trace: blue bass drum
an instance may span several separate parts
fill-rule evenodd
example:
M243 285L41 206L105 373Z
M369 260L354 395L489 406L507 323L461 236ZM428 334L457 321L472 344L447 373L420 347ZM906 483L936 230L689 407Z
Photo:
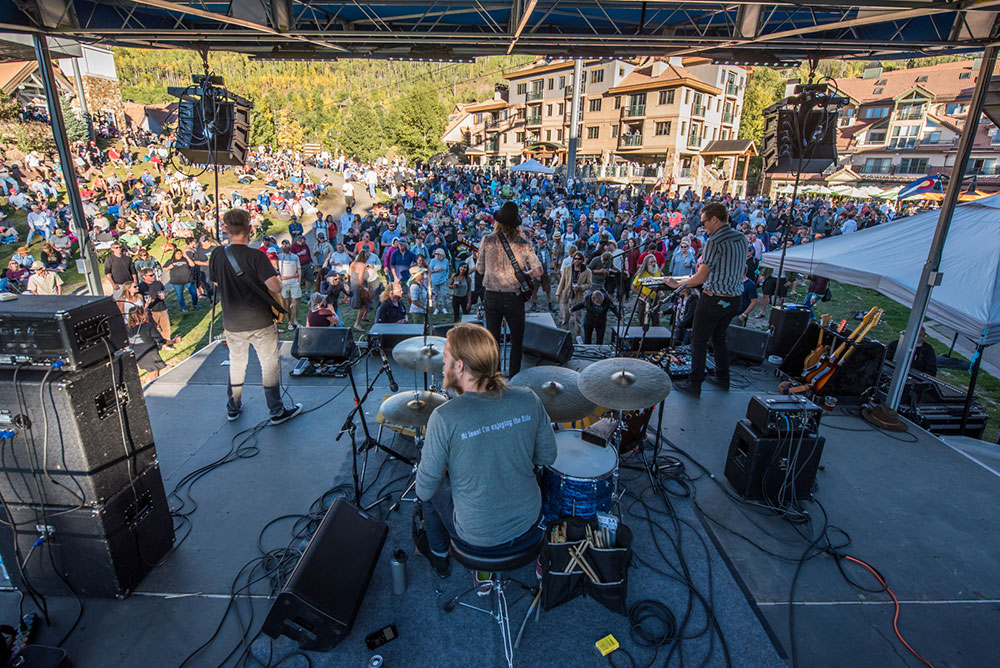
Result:
M600 446L584 441L580 430L564 430L556 433L557 457L553 464L542 469L542 486L543 512L546 523L570 515L589 519L599 511L610 512L618 471L618 455L613 448Z

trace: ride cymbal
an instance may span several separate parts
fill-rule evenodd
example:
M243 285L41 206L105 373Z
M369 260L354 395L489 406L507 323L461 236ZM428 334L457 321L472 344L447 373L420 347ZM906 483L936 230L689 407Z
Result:
M580 390L584 397L601 406L616 410L637 410L652 406L660 402L670 393L671 387L669 376L659 367L647 361L636 358L611 358L599 361L589 366L581 372L579 382Z
M530 388L540 398L552 422L570 422L582 419L594 412L596 405L580 393L579 382L580 373L567 368L552 366L537 366L520 372L510 380L511 384Z

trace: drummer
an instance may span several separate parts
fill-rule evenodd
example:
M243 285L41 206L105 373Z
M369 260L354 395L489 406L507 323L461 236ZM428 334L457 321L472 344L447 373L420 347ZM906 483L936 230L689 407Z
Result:
M486 548L498 555L519 550L536 539L541 510L541 496L533 468L550 465L556 458L556 443L550 419L537 395L528 388L509 386L500 372L498 348L492 336L483 326L461 322L448 331L444 352L444 387L460 395L436 409L430 418L416 478L416 492L422 506L429 552L425 555L440 578L450 575L448 555L451 538L474 547L480 552Z

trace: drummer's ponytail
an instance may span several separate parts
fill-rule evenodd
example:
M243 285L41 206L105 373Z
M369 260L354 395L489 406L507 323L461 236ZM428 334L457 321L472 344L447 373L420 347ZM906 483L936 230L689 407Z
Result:
M508 381L498 369L496 372L486 378L485 383L485 389L487 393L498 395L502 393L507 387Z
M495 395L500 395L505 391L508 383L499 370L499 353L496 341L490 333L482 326L470 323L459 323L448 331L447 340L451 357L462 361L465 369L483 388L485 392Z

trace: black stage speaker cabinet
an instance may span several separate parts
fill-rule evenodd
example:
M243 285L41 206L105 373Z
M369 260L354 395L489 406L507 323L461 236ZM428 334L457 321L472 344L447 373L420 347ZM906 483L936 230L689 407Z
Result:
M345 327L298 327L293 341L291 355L297 359L305 358L310 360L345 361L352 357L356 348L351 328Z
M769 338L768 332L729 324L726 340L729 351L730 360L744 360L759 364L763 362L766 357Z
M792 348L809 324L811 314L808 309L794 308L788 305L781 308L772 308L769 315L769 325L771 336L767 349L767 355L776 355L783 358Z
M249 108L242 104L230 101L218 103L216 120L218 136L214 147L211 142L210 135L206 133L206 120L203 114L203 109L208 106L201 101L184 100L179 103L177 114L178 122L175 144L176 149L191 162L197 164L244 165L246 160L249 137Z
M367 336L370 347L378 347L390 354L396 344L411 338L424 335L424 325L420 323L393 324L387 323L377 323L372 326Z
M792 435L781 438L766 438L759 435L748 420L741 420L737 423L731 442L724 470L726 477L740 496L748 500L765 501L773 505L787 505L794 498L802 500L807 498L814 482L826 439L815 435ZM787 484L791 466L793 471Z
M860 403L864 392L871 388L878 386L886 352L886 346L875 340L867 338L856 346L854 351L824 387L821 396L836 396L841 403ZM820 323L812 321L783 360L779 368L780 373L792 378L797 378L802 374L805 359L817 346ZM823 342L831 346L831 350L835 350L850 333L847 329L841 335L829 327L824 329Z
M564 364L572 357L574 346L573 338L571 332L526 320L523 341L523 347L524 351L542 359Z
M802 173L820 173L837 160L836 142L837 112L815 109L809 112L802 124L799 112L788 109L782 109L766 115L761 154L765 172L795 173L799 171L800 160Z
M172 546L174 539L173 525L158 465L153 464L99 508L8 504L0 509L0 553L13 585L25 592L25 583L44 595L71 596L63 578L82 596L126 597ZM31 549L45 531L45 541ZM16 527L15 533L8 524L12 519Z
M127 346L127 332L121 314L112 298L68 295L48 296L22 295L15 300L0 302L0 365L25 365L48 368L55 362L62 361L67 368L76 369L109 357L108 344L113 352Z
M622 351L627 352L655 352L672 347L672 334L669 328L662 326L650 326L644 341L642 339L643 331L641 326L632 326L627 328L625 334L622 338ZM617 345L618 331L616 327L612 331L612 344ZM639 350L641 340L642 351Z
M387 524L360 512L343 499L337 499L326 514L271 608L263 624L262 631L272 638L284 635L296 641L303 650L326 652L331 650L349 634L359 611L388 533Z
M0 448L0 494L8 503L74 506L97 506L127 485L131 470L135 475L154 463L156 455L150 422L133 353L129 351L114 353L113 363L107 359L78 371L0 370L0 430L13 428L15 435Z

